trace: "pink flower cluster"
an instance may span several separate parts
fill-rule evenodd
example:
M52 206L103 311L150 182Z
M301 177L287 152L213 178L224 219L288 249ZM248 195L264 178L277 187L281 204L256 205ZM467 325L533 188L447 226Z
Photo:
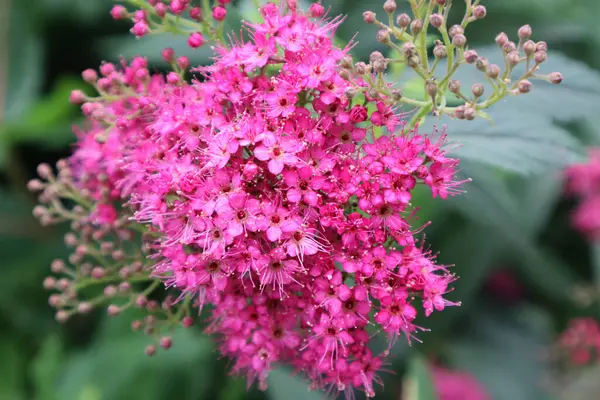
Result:
M489 400L490 397L484 387L473 376L466 372L450 370L440 367L433 367L432 374L433 381L439 400Z
M574 367L581 367L598 363L600 360L600 324L594 318L576 318L569 321L569 325L559 338L558 343L559 351L568 364Z
M188 84L174 76L149 75L145 60L138 58L118 70L111 64L102 65L97 85L104 97L82 105L92 125L79 134L79 144L70 164L82 188L91 193L98 202L93 216L98 223L113 223L122 202L134 210L133 218L153 235L154 274L183 296L194 296L199 308L211 305L211 321L208 331L219 336L219 351L232 360L233 371L245 375L264 389L272 364L282 362L293 365L313 382L313 387L351 392L354 387L371 396L387 351L376 355L368 348L373 332L384 332L392 345L400 335L412 340L421 328L413 323L418 314L428 315L454 304L444 298L454 277L414 238L421 228L412 224L411 192L419 184L430 186L433 196L444 198L459 191L454 176L459 161L445 155L445 134L425 135L408 128L385 99L356 94L357 88L340 77L338 63L348 52L333 45L333 34L342 19L324 20L322 7L315 3L308 13L268 4L261 8L264 23L247 23L250 41L238 40L229 47L217 47L214 65L194 70L203 77ZM387 135L376 137L375 126L387 129Z
M573 214L573 225L580 231L588 236L591 240L600 241L600 149L590 149L590 160L586 163L571 166L567 171L567 175L569 180L567 190L581 197L581 202L575 210Z

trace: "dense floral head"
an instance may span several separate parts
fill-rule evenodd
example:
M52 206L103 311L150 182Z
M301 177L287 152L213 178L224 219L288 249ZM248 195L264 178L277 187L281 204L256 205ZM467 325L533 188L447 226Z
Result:
M289 363L311 380L312 386L350 395L355 388L372 397L389 349L375 353L368 347L375 332L386 336L390 346L402 335L410 342L426 329L415 324L415 319L458 304L445 299L455 278L434 256L417 236L429 222L418 224L412 199L415 188L422 184L442 199L461 192L463 182L455 179L459 161L447 155L445 129L426 134L418 129L420 113L402 112L395 105L406 103L440 115L436 85L427 78L427 92L433 102L408 101L381 78L389 60L374 51L369 64L352 62L348 47L335 46L335 31L344 18L328 18L321 4L314 4L304 13L293 0L260 6L261 22L245 22L241 37L225 42L222 32L228 1L219 1L210 14L182 0L134 2L142 8L131 12L118 5L111 10L114 19L129 18L135 23L131 31L138 37L167 30L187 34L187 44L195 49L210 41L216 54L210 66L190 68L190 61L167 48L161 53L173 70L164 75L151 73L146 60L140 57L117 65L105 62L98 73L87 69L82 76L100 93L95 99L74 91L70 100L81 105L87 124L77 130L78 143L71 159L60 163L57 177L47 165L39 169L44 182L32 181L30 188L43 191L35 214L45 223L71 220L75 233L65 239L75 250L67 265L57 261L52 271L72 277L45 281L46 287L61 292L50 297L60 321L109 300L108 312L113 316L134 305L152 314L143 321L135 321L132 327L151 333L172 329L174 322L192 325L192 311L208 310L210 322L207 331L217 336L220 352L231 359L232 370L264 389L273 364ZM100 297L83 303L77 290L93 283L108 283ZM161 304L147 298L162 283L171 293ZM467 109L449 110L454 117L481 109L479 94ZM413 48L407 47L407 63L423 74ZM68 211L59 198L79 201L77 208ZM131 283L152 282L137 293ZM161 347L171 347L170 337L161 338ZM464 58L462 47L457 41L456 54ZM385 11L396 10L388 0ZM180 18L186 12L192 20Z

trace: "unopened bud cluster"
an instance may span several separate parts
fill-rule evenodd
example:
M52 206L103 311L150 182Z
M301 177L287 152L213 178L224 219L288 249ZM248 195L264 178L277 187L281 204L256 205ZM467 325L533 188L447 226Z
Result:
M65 323L74 316L89 313L98 308L104 308L109 316L116 316L133 307L144 310L148 315L141 321L133 321L132 330L140 330L154 338L154 344L150 344L145 352L151 355L155 351L147 351L158 344L167 350L171 345L170 332L178 325L191 326L194 322L189 315L191 300L187 298L178 303L172 295L163 296L161 301L150 298L162 284L161 280L150 276L145 261L151 246L152 234L141 234L130 220L131 214L123 209L118 210L110 192L105 186L93 193L80 185L96 181L100 184L108 178L104 176L91 177L73 171L67 160L60 160L57 165L57 175L49 164L39 164L38 170L39 179L33 179L28 184L29 190L39 193L40 204L34 208L33 214L44 225L66 222L70 224L71 231L64 236L65 245L73 251L65 260L57 259L52 262L50 267L52 274L44 279L43 288L53 292L49 297L49 305L56 309L55 317L58 322Z
M388 17L379 19L374 11L366 11L363 15L364 22L378 26L377 40L390 48L390 56L386 58L379 51L373 54L368 65L357 65L353 68L348 68L344 76L356 83L357 91L365 91L372 97L386 98L389 102L414 106L419 110L415 121L431 112L435 115L446 114L454 118L471 120L479 116L488 116L482 111L506 96L524 94L533 90L532 80L537 79L556 84L562 82L562 75L557 72L546 75L539 75L539 68L548 58L546 42L531 41L532 29L528 24L517 31L518 41L513 43L505 33L498 34L496 41L504 56L504 65L500 66L492 63L469 48L466 33L467 26L471 23L485 18L487 14L486 8L476 2L468 2L461 24L448 26L447 22L452 2L435 0L423 1L410 0L413 16L405 13L396 15L396 3L392 0L384 2L383 10ZM426 100L408 98L403 96L391 96L390 85L382 77L391 63L402 63L414 70L422 80ZM482 82L471 87L471 93L461 91L460 83L452 78L456 71L469 63L482 73ZM457 107L446 107L448 91L465 103ZM428 32L433 31L442 39L435 41L431 54L426 43ZM516 74L516 66L525 64L524 73ZM441 60L446 60L444 71L439 68ZM482 83L486 83L489 88L486 94Z
M187 35L188 39L188 45L193 48L201 47L205 42L205 36L216 42L223 42L223 22L227 15L227 6L232 0L217 0L212 6L206 7L195 5L189 0L155 0L151 1L131 0L124 0L133 7L132 11L122 5L114 5L111 11L111 16L116 20L130 19L134 26L129 30L137 37L166 32Z

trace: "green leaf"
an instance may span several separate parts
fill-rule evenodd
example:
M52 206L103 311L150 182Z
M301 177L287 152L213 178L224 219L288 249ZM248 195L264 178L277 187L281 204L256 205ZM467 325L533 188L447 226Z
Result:
M20 117L27 108L36 100L41 87L43 76L43 54L42 43L33 25L33 21L27 17L31 11L27 5L27 1L2 2L3 5L10 4L10 10L0 10L0 15L7 17L3 22L4 28L8 25L8 56L1 61L7 63L6 84L6 91L4 94L4 114L2 120L7 121L14 120ZM0 47L5 44L0 43ZM5 90L3 86L0 90Z
M19 347L18 341L10 337L0 337L0 353L2 356L0 360L0 400L16 400L24 398L23 388L22 371L23 365L22 352Z
M75 355L68 361L63 370L62 379L58 387L57 398L62 399L82 398L82 393L88 393L86 397L114 400L138 398L146 400L170 398L199 400L198 393L207 393L211 383L212 370L210 363L212 356L212 342L205 336L194 335L193 331L180 329L173 334L173 347L167 351L159 351L157 355L151 358L144 355L144 349L147 344L151 343L151 339L141 334L135 334L125 329L126 324L119 322L113 323L113 319L106 321L104 328L92 346L85 351ZM127 323L129 319L119 317Z
M271 400L321 400L325 399L325 395L318 391L308 391L309 383L303 378L292 374L292 372L282 367L276 367L270 372L268 378L268 388L267 392Z
M475 168L471 163L463 163L463 170L466 175L472 177L473 181L467 185L468 192L451 200L450 204L454 205L473 221L494 230L509 245L521 271L531 282L535 287L544 292L548 299L570 305L572 301L569 291L576 286L576 280L568 266L564 265L547 250L541 250L527 231L526 225L523 221L519 205L503 180L493 171L482 166Z
M419 354L415 354L409 361L408 370L404 381L403 400L438 400L431 374L430 369L425 359Z
M61 340L58 336L53 335L46 338L31 365L30 373L34 386L37 400L57 400L55 393L56 382L63 362L63 353Z
M450 344L446 355L454 368L469 372L487 387L491 398L498 400L527 400L543 398L543 388L538 384L544 376L544 361L539 355L550 343L552 330L549 315L540 309L526 305L517 310L495 310L483 304L478 311L472 314L465 322L469 328L468 333L464 333Z
M26 117L0 127L0 139L10 144L35 141L38 145L50 147L63 147L74 139L71 128L71 120L77 111L77 107L69 103L68 99L72 90L79 89L85 89L83 82L79 79L71 77L62 77L57 83L51 93L30 106L24 114Z
M548 222L561 197L562 193L563 181L560 176L560 172L554 173L545 173L523 178L518 181L516 199L521 217L520 217L526 234L533 238L538 235Z

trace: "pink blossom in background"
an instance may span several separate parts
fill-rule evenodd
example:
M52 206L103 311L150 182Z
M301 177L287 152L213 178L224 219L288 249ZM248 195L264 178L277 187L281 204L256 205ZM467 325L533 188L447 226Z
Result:
M432 367L432 375L433 381L439 400L491 400L491 398L481 383L475 379L472 375L466 372L452 370L440 367Z

